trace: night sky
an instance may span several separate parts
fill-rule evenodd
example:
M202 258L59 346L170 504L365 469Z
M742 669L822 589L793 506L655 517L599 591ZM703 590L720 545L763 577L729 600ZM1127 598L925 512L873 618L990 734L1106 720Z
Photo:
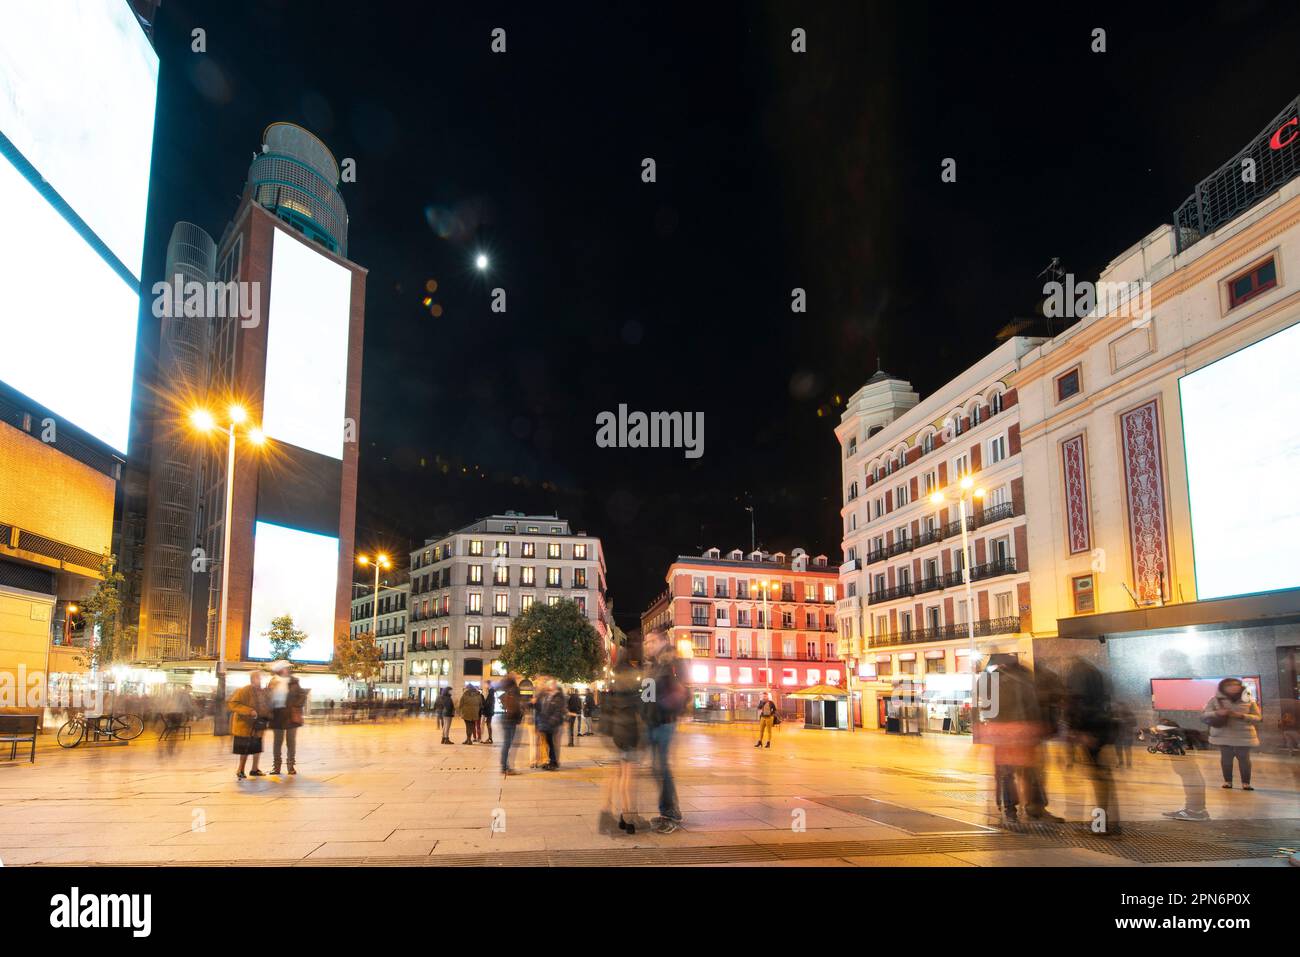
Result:
M350 215L349 258L368 268L357 549L406 550L482 515L509 509L558 514L605 541L610 596L625 630L660 589L669 560L710 546L750 548L748 504L755 506L759 547L840 556L838 422L843 403L881 364L925 395L996 346L996 333L1015 316L1033 316L1051 257L1084 280L1171 215L1197 182L1242 148L1300 89L1300 5L1273 3L1116 7L1113 13L1009 15L987 5L723 3L621 5L164 1L155 29L161 76L144 287L161 277L171 224L188 219L220 238L268 122L297 121L357 165L357 182L341 186ZM597 449L595 415L623 403L633 410L705 413L704 457L688 461L680 449ZM140 368L148 370L158 333L145 309ZM807 290L808 312L791 313L791 288ZM506 289L507 313L489 310L492 286ZM1090 52L1092 28L1107 29L1107 53ZM807 30L808 53L790 52L793 28ZM943 158L957 159L957 183L940 182ZM207 53L190 52L192 28L206 29ZM642 158L656 159L658 182L641 182ZM507 53L492 54L490 32L507 30ZM441 317L421 304L430 278ZM486 278L472 267L480 249L492 258Z

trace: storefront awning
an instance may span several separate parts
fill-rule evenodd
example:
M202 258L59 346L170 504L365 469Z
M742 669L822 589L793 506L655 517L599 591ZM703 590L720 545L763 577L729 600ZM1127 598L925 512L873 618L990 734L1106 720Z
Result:
M1186 630L1197 626L1238 627L1290 618L1300 620L1300 589L1289 589L1257 595L1147 607L1118 612L1103 613L1058 619L1058 636L1062 638L1091 639L1128 633Z

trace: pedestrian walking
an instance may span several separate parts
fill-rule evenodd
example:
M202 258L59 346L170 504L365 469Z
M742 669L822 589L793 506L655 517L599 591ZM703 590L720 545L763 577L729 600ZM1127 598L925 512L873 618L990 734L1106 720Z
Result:
M279 660L270 665L273 676L269 690L271 713L271 726L273 733L273 767L271 773L275 775L281 774L283 753L287 744L287 774L296 776L296 744L298 729L303 725L307 693L294 674L291 663L286 660Z
M1209 700L1203 710L1202 719L1210 728L1209 741L1220 748L1221 768L1225 789L1233 788L1233 764L1235 759L1241 780L1243 790L1253 792L1251 751L1260 744L1256 726L1262 722L1262 712L1257 702L1247 693L1243 682L1236 678L1226 678L1219 682L1216 695Z
M758 741L755 745L756 748L763 747L765 734L767 739L766 748L771 749L772 731L778 717L777 707L765 691L761 697L758 709L759 732Z
M1114 743L1116 727L1109 680L1099 669L1083 658L1078 658L1070 667L1065 682L1064 720L1074 742L1081 748L1086 771L1093 784L1095 816L1100 809L1101 817L1094 817L1091 826L1096 834L1118 834L1120 829L1118 804L1110 767L1102 757L1102 749Z
M1041 706L1041 690L1035 683L1031 674L1012 655L991 662L985 681L990 689L989 698L997 702L996 709L990 708L982 721L982 738L992 743L997 801L1007 825L1017 825L1021 808L1030 819L1058 821L1062 820L1046 812L1046 800L1038 770L1041 760L1041 743L1049 733L1050 721L1044 719Z
M617 655L612 687L601 696L604 710L601 726L602 733L608 736L618 758L607 777L604 807L599 817L598 828L601 833L614 835L619 832L635 835L637 827L635 793L635 774L641 739L639 714L640 706L640 675L628 660L626 648L620 648Z
M553 679L548 679L544 697L538 702L537 727L547 751L547 762L542 765L543 769L552 771L560 769L559 733L565 722L567 713L567 701L557 681Z
M649 700L645 702L644 718L651 755L652 770L660 786L659 814L652 823L654 831L664 834L671 833L681 827L682 817L672 774L672 746L677 718L685 711L687 693L673 646L663 630L654 630L643 639L646 661L645 678L648 682Z
M473 744L477 724L482 711L483 697L475 684L467 684L460 701L457 709L465 725L465 740L463 744Z
M580 736L590 736L593 732L593 721L596 711L596 704L594 696L590 688L583 695Z
M441 734L441 744L448 744L452 743L450 736L455 709L451 694L450 688L443 688L435 700L433 709Z
M482 722L487 735L487 744L493 744L492 723L496 708L497 690L489 683L484 699L482 718Z
M517 675L511 673L506 676L501 683L499 699L502 713L501 726L503 737L501 748L501 770L503 775L513 775L518 773L511 766L511 753L518 726L523 719L523 710Z
M259 767L259 760L263 747L263 737L270 718L269 702L263 688L263 674L259 671L252 671L250 677L249 684L236 690L228 699L227 708L231 715L231 731L233 739L233 753L239 756L237 780L245 780L247 776L265 776ZM245 772L249 756L252 756L252 769L246 776Z
M575 736L576 725L581 721L582 705L582 700L575 689L571 689L566 701L567 712L566 717L569 739L568 743L571 748L576 745Z

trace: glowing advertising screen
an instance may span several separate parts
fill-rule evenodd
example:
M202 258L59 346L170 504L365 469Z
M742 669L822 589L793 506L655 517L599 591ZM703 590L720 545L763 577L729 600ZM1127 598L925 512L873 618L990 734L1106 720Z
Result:
M333 657L337 580L340 544L337 538L258 521L255 527L253 577L248 656L254 659L270 659L272 651L266 634L274 618L287 614L292 616L297 629L308 636L292 657L297 661L326 662Z
M277 228L274 233L262 428L273 439L337 459L342 459L352 273L308 245Z
M138 309L138 296L13 166L0 157L0 257L5 279L0 284L0 379L117 450L126 451L131 403Z
M52 2L7 2L0 13L0 130L95 233L138 281L142 260L159 68L158 58L126 0L56 0Z
M1300 375L1300 325L1295 325L1179 379L1198 598L1202 600L1300 587L1300 498L1293 490L1300 467Z

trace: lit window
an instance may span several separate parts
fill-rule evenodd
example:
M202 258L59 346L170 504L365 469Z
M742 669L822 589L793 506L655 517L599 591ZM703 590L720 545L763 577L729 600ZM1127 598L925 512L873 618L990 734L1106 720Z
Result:
M478 556L483 554L483 542L480 540L471 540L470 543L469 554L473 556Z
M549 543L547 547L547 558L561 558L561 547L560 543Z
M782 684L791 686L799 684L798 683L797 673L795 669L789 668L783 670Z
M727 684L731 683L731 668L728 666L717 666L715 673L715 682L723 684Z
M708 683L709 677L709 672L707 664L693 664L691 670L691 677L693 682L700 683Z
M742 667L737 669L737 683L742 684L753 684L753 669L748 667Z
M587 545L584 543L578 543L573 545L573 558L576 560L585 560L587 557Z

